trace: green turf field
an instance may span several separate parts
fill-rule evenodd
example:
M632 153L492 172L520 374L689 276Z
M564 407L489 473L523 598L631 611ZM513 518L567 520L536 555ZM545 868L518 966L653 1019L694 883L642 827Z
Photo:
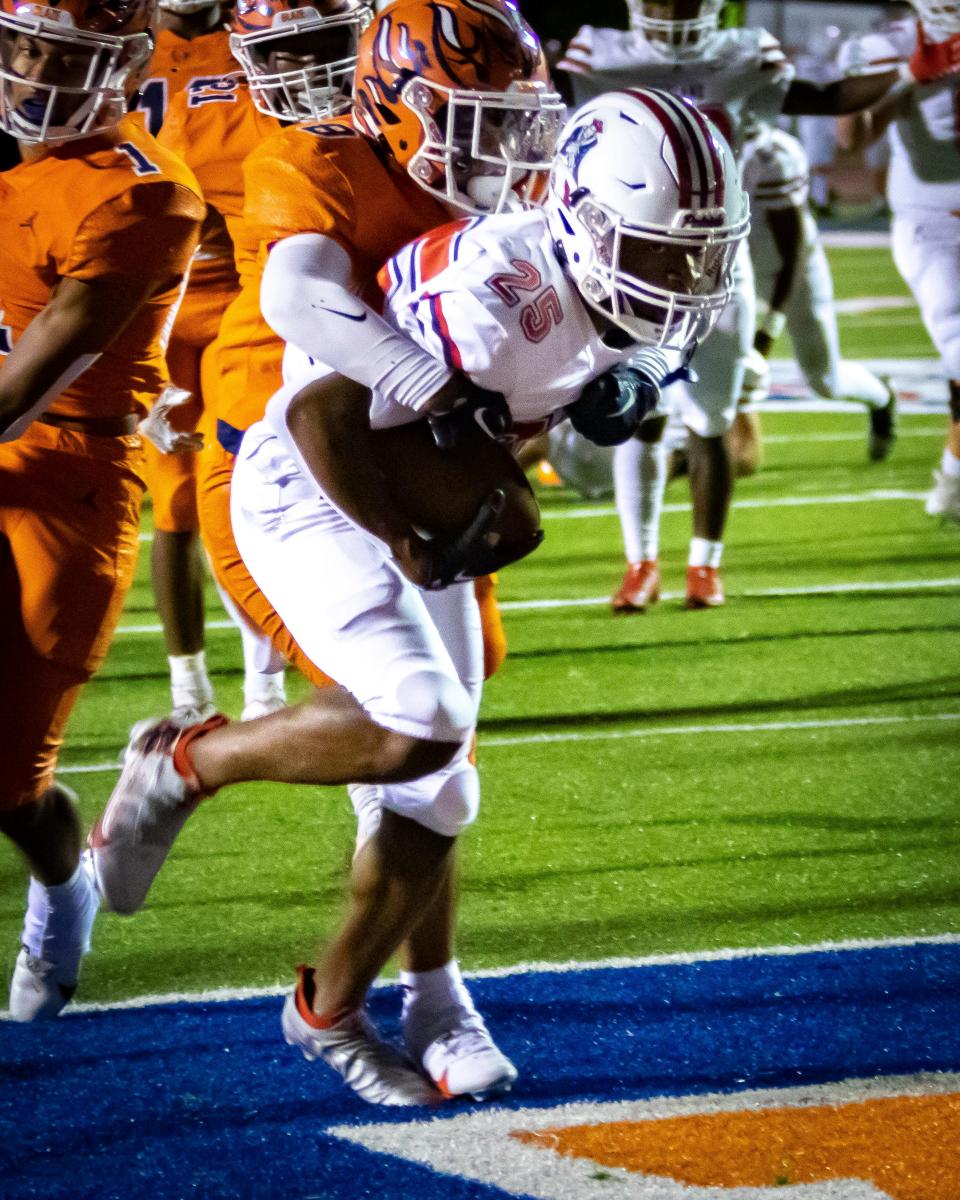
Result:
M545 545L501 578L511 656L486 691L478 752L485 800L479 822L463 839L461 957L467 968L734 946L941 933L960 929L960 807L960 528L940 527L923 514L920 498L942 444L944 417L906 415L893 457L884 465L865 462L865 419L859 415L768 414L766 469L738 486L727 539L728 606L715 612L687 613L669 596L647 615L614 619L604 604L622 573L618 523L609 504L588 506L567 491L543 494ZM81 983L84 1001L285 981L335 918L352 845L352 816L343 791L255 785L223 792L190 820L144 911L133 918L101 917ZM166 665L160 633L130 631L155 625L145 554L110 659L78 704L62 763L90 821L104 802L117 775L111 768L135 719L162 714L168 703ZM842 329L847 355L932 355L912 310L844 318ZM884 251L840 251L834 254L838 296L905 293ZM687 484L680 479L668 491L662 558L667 593L681 592L689 521ZM6 844L0 850L0 941L12 968L26 887L23 869ZM240 644L232 629L211 628L207 644L221 706L234 715L240 710ZM211 588L209 618L224 620ZM584 602L548 608L548 599Z

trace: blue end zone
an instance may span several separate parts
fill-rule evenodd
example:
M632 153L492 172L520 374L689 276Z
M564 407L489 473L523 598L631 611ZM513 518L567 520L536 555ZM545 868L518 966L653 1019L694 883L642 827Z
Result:
M416 1196L418 1200L504 1197L499 1189L448 1177L332 1139L323 1130L334 1124L410 1119L418 1110L373 1108L355 1099L326 1067L309 1063L281 1041L280 999L171 1005L76 1015L42 1027L0 1023L0 1197L181 1200L185 1197L317 1197L326 1200ZM507 1107L549 1106L581 1099L610 1100L806 1084L926 1071L960 1071L960 944L929 944L563 973L537 973L474 981L470 986L500 1045L517 1063L521 1077ZM395 1034L399 998L396 988L377 991L371 1008L384 1033ZM448 1104L437 1119L465 1112L466 1105Z

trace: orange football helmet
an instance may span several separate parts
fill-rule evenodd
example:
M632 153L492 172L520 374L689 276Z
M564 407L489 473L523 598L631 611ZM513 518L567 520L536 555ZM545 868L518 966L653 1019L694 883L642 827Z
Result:
M231 19L230 45L248 80L252 100L259 111L286 121L318 120L349 109L351 102L359 36L373 18L369 0L308 0L307 4L293 0L238 0Z
M25 0L0 0L0 128L23 142L59 143L92 135L114 126L125 113L129 99L153 50L154 40L151 32L156 0L56 0L50 5Z
M520 15L514 0L397 0L385 8L361 38L355 84L354 116L358 128L382 143L420 186L460 210L478 214L496 212L519 201L532 201L542 192L565 106L553 88L538 38Z

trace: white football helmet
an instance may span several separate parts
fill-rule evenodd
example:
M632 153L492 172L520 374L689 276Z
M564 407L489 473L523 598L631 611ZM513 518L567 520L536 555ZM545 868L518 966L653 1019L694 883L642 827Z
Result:
M731 268L737 249L749 231L749 203L731 150L717 128L689 102L659 89L633 89L600 96L578 109L561 132L544 207L559 256L586 302L640 343L678 350L707 335L731 295Z
M712 37L717 33L724 0L628 0L632 26L663 50L679 58L698 57L704 53Z
M960 33L960 4L954 0L909 0L917 12L927 36L931 41L941 41Z

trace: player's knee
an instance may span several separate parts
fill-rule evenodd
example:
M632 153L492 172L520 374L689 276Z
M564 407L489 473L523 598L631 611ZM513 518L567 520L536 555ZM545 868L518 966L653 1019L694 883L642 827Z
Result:
M460 744L469 737L476 720L475 706L468 692L452 674L426 665L404 675L397 683L391 696L385 698L392 713L386 714L388 725L393 726L390 715L395 715L398 727L407 729L418 737L430 742Z
M385 786L382 790L382 802L384 808L412 820L437 834L447 837L455 837L475 820L479 809L479 783L477 770L462 753L456 760L441 770L407 783Z

